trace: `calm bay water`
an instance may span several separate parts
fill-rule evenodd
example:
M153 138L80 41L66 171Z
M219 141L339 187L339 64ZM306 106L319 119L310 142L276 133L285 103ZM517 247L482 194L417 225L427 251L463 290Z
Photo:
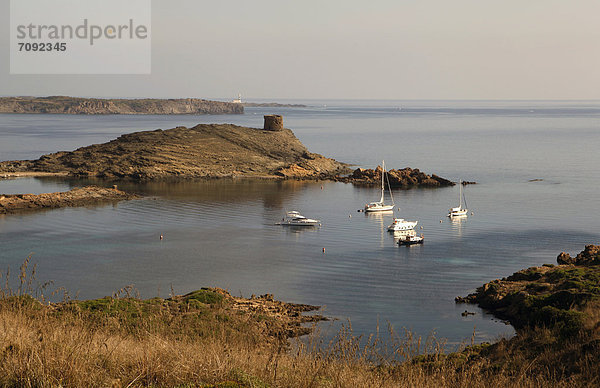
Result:
M15 270L32 251L40 280L51 280L83 298L106 296L131 283L146 297L169 295L171 286L180 294L205 286L219 286L239 295L270 293L286 301L325 305L325 315L351 320L355 333L373 333L378 322L409 328L424 336L434 331L454 345L469 339L475 330L476 341L490 340L501 334L511 335L512 329L471 306L454 306L453 297L467 294L483 283L529 266L553 263L559 251L576 253L589 243L600 243L599 186L600 102L307 101L308 108L248 108L242 116L125 116L0 115L0 160L36 158L43 154L103 142L132 131L219 122L261 127L263 113L280 113L299 139L312 151L365 167L373 167L385 158L388 168L414 167L452 179L476 180L479 184L465 187L465 196L475 215L454 223L445 218L448 208L457 204L458 188L394 190L399 217L418 220L426 239L424 246L398 247L386 229L393 219L391 215L367 215L355 211L379 196L377 189L327 182L224 181L119 185L146 195L143 199L104 206L66 209L0 217L0 267ZM82 182L51 179L0 180L0 193L44 192L66 190ZM273 225L289 209L323 220L321 229L295 230ZM461 317L464 308L476 312L475 316Z

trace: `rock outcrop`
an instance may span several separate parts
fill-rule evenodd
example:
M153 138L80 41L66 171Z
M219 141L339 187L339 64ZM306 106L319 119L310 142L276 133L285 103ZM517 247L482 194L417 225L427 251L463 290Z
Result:
M132 199L137 197L135 195L121 191L115 188L105 188L94 186L86 186L88 187L75 188L67 192L46 193L37 195L31 194L22 194L0 195L0 214L7 214L25 211L66 207L72 207L83 206L108 202L113 202Z
M0 162L0 172L67 172L70 176L118 179L148 180L172 178L264 177L277 178L327 179L350 171L346 164L309 152L290 130L269 131L227 124L196 125L192 128L178 127L173 129L138 132L124 135L107 143L83 147L71 152L59 152L43 156L37 160Z
M237 297L232 296L229 292L217 287L212 288L205 288L180 297L176 297L175 300L185 301L192 299L199 293L213 292L221 297L223 303L231 306L233 311L253 316L263 316L262 322L258 325L262 325L265 332L271 335L278 333L282 333L287 337L296 337L308 334L312 332L312 328L306 327L305 323L311 323L329 320L325 317L318 314L312 314L308 315L304 313L320 310L320 306L284 302L274 299L273 294L266 294L258 296L253 295L249 298ZM268 317L268 322L263 319Z
M562 252L558 255L557 260L558 264L565 265L577 265L581 266L592 265L600 265L600 246L594 245L587 245L584 250L578 254L575 258L571 257L568 253Z
M62 114L162 114L244 114L244 107L240 104L191 98L183 99L104 99L57 96L49 97L8 97L0 98L0 113L37 113Z
M435 174L429 175L422 172L418 169L413 169L408 167L406 168L397 170L393 169L386 172L391 188L398 188L421 187L435 187L452 186L456 184ZM381 185L382 166L377 166L376 170L357 168L350 176L339 179L342 181L360 185Z

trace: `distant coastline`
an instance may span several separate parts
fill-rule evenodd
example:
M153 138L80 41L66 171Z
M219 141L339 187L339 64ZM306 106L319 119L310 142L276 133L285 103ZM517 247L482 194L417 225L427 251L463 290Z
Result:
M0 97L0 113L31 114L76 114L95 115L118 114L129 114L142 115L146 114L163 115L194 114L244 114L244 105L228 102L214 101L194 98L176 99L105 99L62 96L51 96L47 97Z

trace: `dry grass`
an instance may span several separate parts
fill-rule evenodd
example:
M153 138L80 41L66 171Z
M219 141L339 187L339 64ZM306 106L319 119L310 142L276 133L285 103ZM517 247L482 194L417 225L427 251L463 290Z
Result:
M433 339L423 341L410 333L396 334L391 327L385 341L377 335L364 339L354 336L349 324L330 343L324 344L322 338L314 334L306 340L289 342L285 335L265 329L264 318L250 313L233 312L226 304L215 302L190 304L157 298L145 301L125 295L119 295L101 300L80 302L72 301L49 305L44 301L43 288L27 276L27 261L21 271L19 286L14 292L6 284L0 296L0 385L16 387L65 387L100 386L129 387L152 386L185 387L502 387L510 386L533 387L577 386L595 382L596 366L591 359L579 361L584 370L575 377L553 372L548 363L540 363L528 353L519 351L517 342L502 341L492 347L477 346L455 354L445 355L442 342ZM543 350L539 354L551 357L547 350ZM398 359L411 359L403 363Z

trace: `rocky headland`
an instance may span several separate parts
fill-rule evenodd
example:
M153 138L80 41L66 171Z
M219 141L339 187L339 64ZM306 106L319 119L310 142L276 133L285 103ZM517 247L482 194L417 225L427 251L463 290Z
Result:
M167 130L144 131L127 134L109 142L80 148L71 152L59 152L43 156L36 160L0 162L0 174L13 174L22 172L65 173L71 176L116 179L151 180L175 178L207 178L240 177L313 179L327 179L350 172L348 165L308 151L289 128L275 131L244 127L230 124L201 124L192 128L180 127Z
M192 98L178 99L106 99L59 96L51 96L47 97L6 97L0 98L0 113L70 114L86 114L90 115L105 114L154 114L158 115L169 114L244 114L244 107L240 104Z
M32 194L0 194L0 215L34 210L82 206L133 199L138 196L113 188L105 188L94 186L85 186L87 187L75 188L66 192L45 193L36 195Z
M456 184L451 181L433 174L429 176L418 169L414 169L407 167L402 169L393 169L385 172L392 188L430 187L437 187L452 186ZM383 170L381 166L377 166L376 170L359 168L355 170L348 176L338 178L339 181L350 182L357 185L372 186L381 184L381 175Z

